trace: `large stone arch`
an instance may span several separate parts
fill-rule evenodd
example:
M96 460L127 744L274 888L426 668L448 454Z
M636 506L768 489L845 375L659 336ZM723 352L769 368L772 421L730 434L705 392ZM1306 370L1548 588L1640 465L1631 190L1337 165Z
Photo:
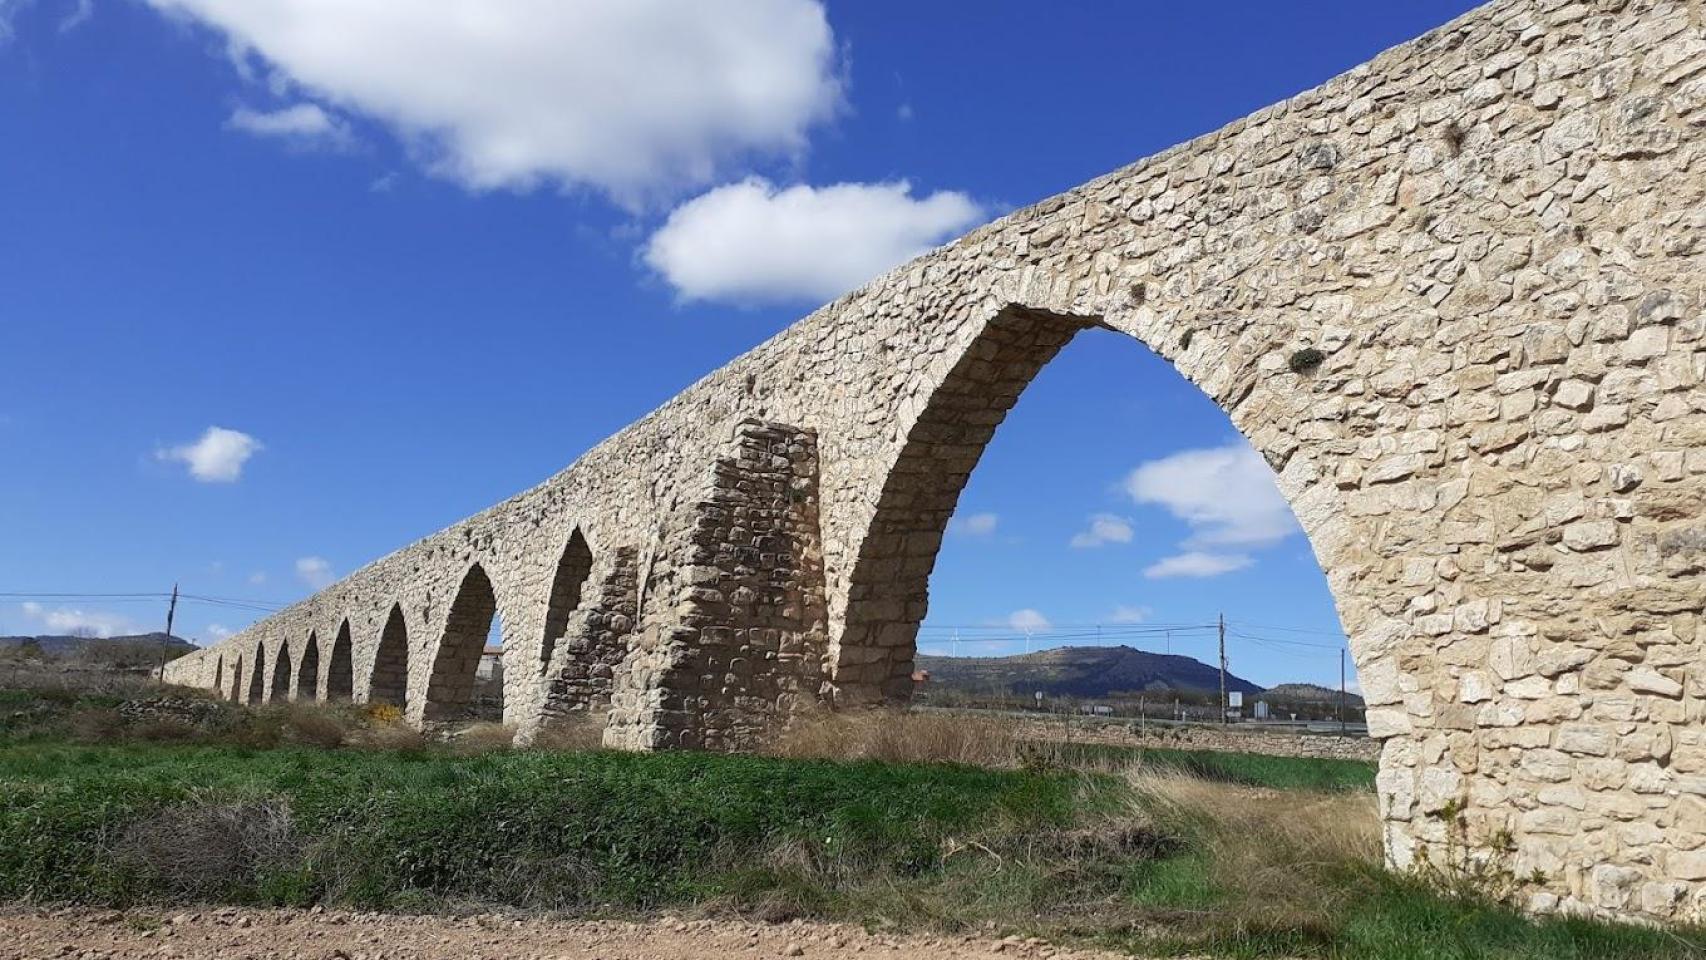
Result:
M1544 874L1531 906L1706 920L1706 679L1700 671L1706 586L1706 289L1706 48L1685 4L1671 0L1499 0L1285 103L1004 218L842 297L704 379L536 487L379 560L236 637L170 665L167 678L207 684L206 656L237 652L262 676L260 637L295 636L351 615L368 664L394 602L411 618L411 719L425 718L471 572L478 566L516 662L504 698L518 723L607 700L613 747L745 746L804 703L898 702L945 514L1004 409L1074 329L1095 324L1140 339L1215 400L1274 469L1330 583L1384 747L1378 784L1390 860L1400 867L1445 842L1438 812L1462 806L1473 844L1509 831L1517 870ZM563 545L581 522L598 533L590 584L547 660L543 647Z

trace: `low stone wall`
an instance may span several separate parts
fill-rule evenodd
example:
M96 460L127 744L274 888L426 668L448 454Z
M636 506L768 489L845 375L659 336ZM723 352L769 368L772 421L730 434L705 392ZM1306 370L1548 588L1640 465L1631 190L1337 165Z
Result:
M1029 739L1082 742L1113 745L1250 753L1276 756L1355 760L1373 762L1379 758L1381 742L1365 737L1287 733L1230 727L1225 729L1210 727L1099 720L1074 717L1069 720L1015 720L1020 736Z

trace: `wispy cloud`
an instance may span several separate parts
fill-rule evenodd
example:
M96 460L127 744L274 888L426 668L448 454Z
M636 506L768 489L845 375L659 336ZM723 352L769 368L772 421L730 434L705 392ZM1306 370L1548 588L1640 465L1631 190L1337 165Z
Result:
M296 559L295 570L298 577L305 585L317 590L325 588L335 581L336 577L329 562L323 558L315 555Z
M1153 579L1161 579L1178 577L1207 578L1247 568L1253 564L1253 558L1244 554L1228 554L1197 551L1189 551L1167 557L1144 568L1143 576Z
M1188 450L1142 464L1125 479L1125 491L1136 503L1161 507L1188 525L1192 532L1180 545L1181 552L1150 565L1143 571L1146 578L1211 577L1250 567L1255 561L1250 551L1274 545L1300 530L1289 506L1277 488L1273 473L1261 456L1241 441L1214 448Z
M303 102L270 111L263 111L241 106L235 109L227 121L227 126L254 136L288 140L304 146L312 145L334 147L348 146L354 140L347 124L315 103Z
M1005 624L1013 630L1029 633L1044 632L1052 629L1052 623L1046 616L1036 609L1026 608L1015 611L1007 617Z
M1134 532L1130 520L1113 514L1101 513L1091 516L1088 529L1074 535L1070 542L1071 547L1081 549L1098 547L1110 543L1129 543L1133 540Z
M51 633L83 636L108 637L142 632L127 618L117 614L66 607L47 608L36 602L25 602L21 606L26 617L41 624Z
M948 534L969 537L988 537L996 531L999 519L998 515L992 512L980 512L961 517L957 516L950 519L948 527Z
M264 446L247 433L211 425L195 443L156 450L155 457L163 461L177 461L186 464L192 477L201 482L216 483L229 483L238 480L247 461Z
M1138 606L1118 605L1109 615L1107 619L1110 624L1136 624L1148 621L1153 614L1152 608L1145 606Z

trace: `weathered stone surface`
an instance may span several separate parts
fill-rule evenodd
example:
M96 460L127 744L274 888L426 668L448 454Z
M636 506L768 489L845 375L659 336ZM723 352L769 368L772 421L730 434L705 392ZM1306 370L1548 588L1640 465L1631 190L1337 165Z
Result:
M1402 867L1446 838L1424 808L1459 800L1477 843L1509 829L1518 861L1546 874L1533 907L1706 921L1706 749L1702 645L1706 642L1706 307L1706 46L1686 4L1673 0L1499 0L1318 88L984 227L833 302L695 385L539 486L365 567L325 591L169 668L168 678L248 697L335 696L402 701L412 722L457 715L493 610L504 624L504 716L525 733L567 711L608 708L611 745L740 748L800 709L905 700L935 552L962 487L994 431L1035 373L1080 331L1096 325L1143 341L1219 404L1274 468L1327 576L1369 696L1371 731L1384 740L1379 781L1389 861ZM1321 365L1297 374L1287 360L1305 346L1326 354Z

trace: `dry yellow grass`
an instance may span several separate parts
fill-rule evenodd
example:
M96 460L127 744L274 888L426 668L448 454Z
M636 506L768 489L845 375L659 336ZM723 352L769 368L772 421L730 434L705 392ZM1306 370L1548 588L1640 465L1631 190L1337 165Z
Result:
M781 757L900 762L950 762L1001 768L1021 766L1026 754L1025 744L1015 736L1012 725L1001 721L876 709L870 710L820 714L798 720L769 743L766 752Z
M1125 772L1134 805L1155 820L1163 829L1201 847L1215 886L1230 897L1229 907L1252 926L1297 926L1323 921L1350 893L1343 884L1347 868L1380 866L1382 859L1376 797L1360 792L1319 793L1304 791L1279 791L1204 780L1183 773L1137 766Z
M538 731L527 746L531 749L555 752L572 752L602 749L606 715L602 713L582 712L563 717L553 718Z

